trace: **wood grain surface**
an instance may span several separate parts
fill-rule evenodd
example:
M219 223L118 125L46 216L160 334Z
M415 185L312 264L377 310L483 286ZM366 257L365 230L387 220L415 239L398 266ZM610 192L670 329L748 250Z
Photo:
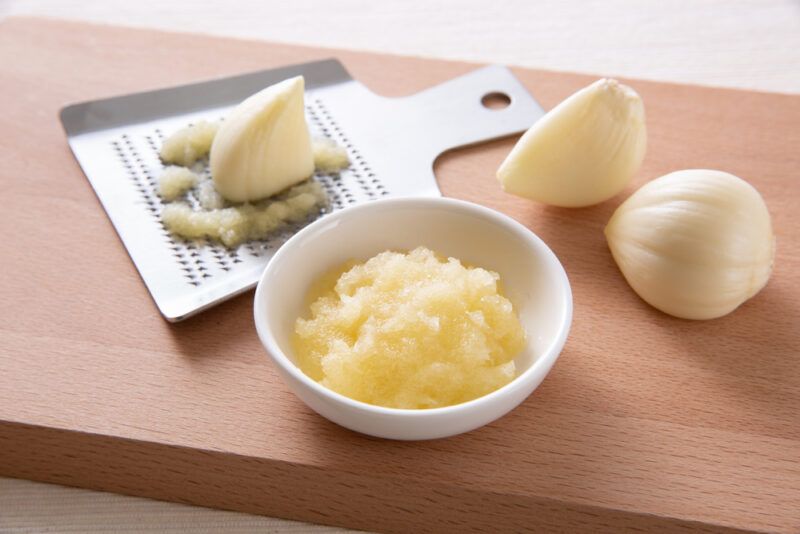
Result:
M551 530L614 532L624 529L800 532L800 238L797 233L800 97L630 81L643 96L648 112L649 151L642 171L626 193L597 207L577 210L552 209L502 193L492 174L515 140L509 139L446 154L436 164L437 175L444 194L474 201L508 213L540 235L560 257L572 281L575 303L573 330L562 357L540 388L513 413L482 429L447 440L402 443L366 438L338 427L311 412L286 389L264 355L251 322L252 292L178 325L163 322L84 176L71 156L57 120L58 109L68 103L333 56L340 58L354 76L376 91L391 97L410 93L469 71L473 65L30 19L10 19L0 24L0 133L0 186L4 202L0 225L4 237L0 291L0 474L336 525L388 531ZM719 168L741 176L757 186L770 206L778 243L775 273L765 290L732 315L711 322L690 322L667 317L644 304L625 284L605 245L601 229L615 207L639 184L672 170L695 167ZM518 69L516 73L546 109L589 81L588 77Z

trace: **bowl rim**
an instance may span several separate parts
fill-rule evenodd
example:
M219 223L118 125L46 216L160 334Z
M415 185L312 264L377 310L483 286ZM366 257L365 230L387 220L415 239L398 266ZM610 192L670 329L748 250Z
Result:
M487 207L467 201L444 197L401 197L379 199L340 210L322 217L303 228L283 244L273 256L259 278L254 297L254 317L257 333L270 359L296 380L332 402L346 405L352 409L369 412L375 415L421 418L458 414L472 411L480 406L511 395L517 390L525 387L541 367L554 364L564 347L571 327L573 311L573 301L571 287L567 274L557 256L538 235L508 215ZM522 238L543 253L545 261L555 266L556 278L561 288L564 304L559 328L556 335L536 360L522 373L503 386L487 394L459 404L434 408L394 408L371 404L351 398L328 388L306 375L281 349L268 325L269 317L260 310L266 279L286 255L290 254L295 244L306 239L322 226L363 211L394 209L402 207L420 205L429 209L449 208L468 212L496 223Z

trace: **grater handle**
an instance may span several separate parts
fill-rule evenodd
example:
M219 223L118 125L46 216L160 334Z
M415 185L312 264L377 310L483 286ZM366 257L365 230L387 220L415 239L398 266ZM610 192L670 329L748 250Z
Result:
M517 134L526 130L544 114L541 107L509 69L501 66L487 66L407 97L389 98L376 95L358 82L342 83L325 89L323 98L326 106L339 123L342 131L348 132L358 143L359 151L370 164L370 174L380 178L390 196L441 196L432 167L436 158L447 150ZM481 102L485 96L497 92L508 97L510 104L502 109L490 109Z
M430 151L431 162L443 152L451 149L520 133L527 129L544 114L544 110L508 68L492 64L403 99L409 119L418 123L413 131L424 132L420 141L426 144L422 149ZM484 99L493 95L501 99L505 97L510 101L503 109L493 109L484 104Z

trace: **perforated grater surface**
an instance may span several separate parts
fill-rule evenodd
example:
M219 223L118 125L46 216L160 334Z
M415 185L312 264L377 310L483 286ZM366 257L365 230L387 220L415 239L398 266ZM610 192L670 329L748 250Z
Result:
M157 153L165 136L196 121L220 119L241 100L271 84L296 75L305 76L307 117L312 136L330 138L347 149L352 166L336 174L314 174L327 192L331 205L321 214L386 196L440 196L433 173L433 161L445 150L522 132L543 114L542 109L506 67L489 66L403 99L379 97L351 77L337 60L324 60L207 82L72 105L63 109L60 116L72 151L89 180L162 314L170 321L178 321L254 287L273 252L303 225L289 226L279 230L267 240L249 242L232 249L205 240L189 241L173 237L160 222L162 203L156 192L162 165ZM506 94L512 103L501 110L485 108L481 98L492 93Z

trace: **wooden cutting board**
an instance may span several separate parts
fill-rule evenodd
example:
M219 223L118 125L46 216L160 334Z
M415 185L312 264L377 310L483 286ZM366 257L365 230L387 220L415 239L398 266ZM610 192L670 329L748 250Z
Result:
M10 19L0 24L0 169L2 254L0 291L0 474L235 510L373 530L429 532L552 530L614 533L624 529L800 532L800 188L800 97L633 81L648 112L649 150L643 169L626 193L595 208L558 210L503 194L493 173L514 142L514 138L446 154L435 168L444 194L477 202L512 215L540 235L560 257L573 283L575 310L573 330L560 360L540 388L513 413L482 429L443 441L404 443L372 439L349 432L317 416L288 391L265 356L251 321L252 292L178 325L163 321L68 148L56 114L64 104L334 56L342 60L353 75L377 92L399 97L472 70L468 64L31 19ZM669 318L646 305L626 286L607 249L601 230L616 206L639 185L668 171L697 167L721 168L747 179L762 192L772 213L777 239L776 267L768 287L732 315L707 323ZM516 69L516 74L547 109L592 79L587 76Z

